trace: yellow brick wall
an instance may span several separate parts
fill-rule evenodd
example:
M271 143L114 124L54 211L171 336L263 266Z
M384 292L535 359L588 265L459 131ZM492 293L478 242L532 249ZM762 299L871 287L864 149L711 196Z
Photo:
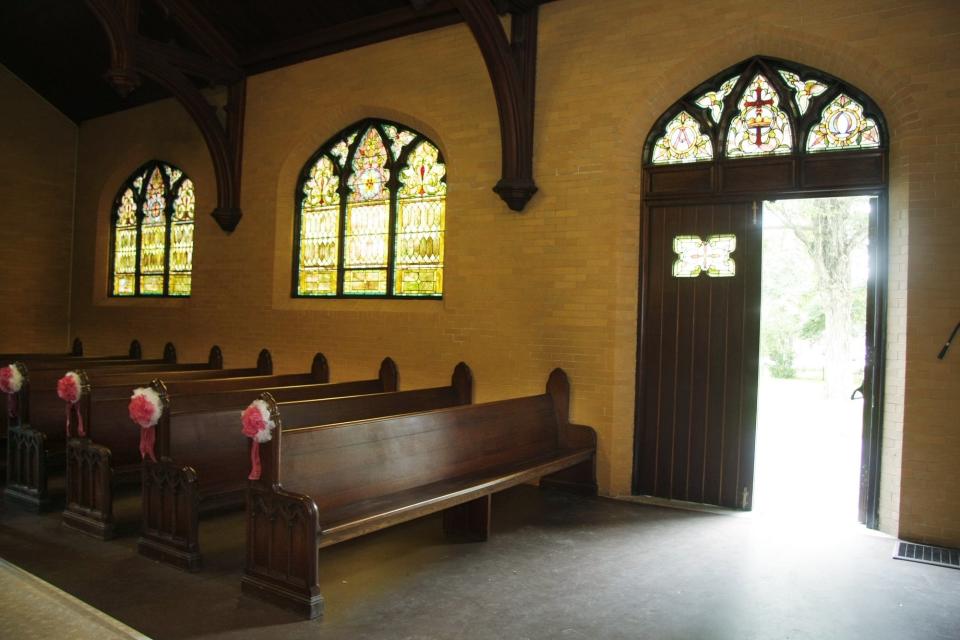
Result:
M596 427L600 435L599 482L605 495L629 494L632 459L642 144L654 120L677 98L705 78L754 54L782 57L825 70L858 86L878 101L891 127L891 327L882 528L905 536L960 545L958 502L949 498L958 481L960 393L957 352L942 364L933 359L939 342L959 316L960 225L955 225L960 127L951 124L960 96L957 5L945 2L771 2L759 13L755 3L728 1L670 3L629 0L561 0L541 8L534 170L540 190L522 214L511 213L490 190L499 177L499 137L495 102L482 59L466 27L456 26L319 59L250 78L243 175L243 219L235 234L225 235L206 214L215 205L212 168L199 134L179 108L169 101L86 122L81 128L73 293L75 330L102 348L120 348L136 335L153 354L170 338L188 359L201 359L214 339L223 346L229 366L252 362L259 347L268 346L280 370L304 369L314 349L327 353L335 380L370 375L387 353L397 359L404 388L441 383L459 359L473 367L479 401L537 392L554 366L566 368L573 385L572 418ZM366 116L381 116L409 124L432 137L446 154L449 170L446 288L444 301L294 300L289 298L294 190L298 173L312 152L339 129ZM188 301L106 300L109 205L120 183L136 166L154 156L181 165L199 185L194 296ZM902 441L903 473L896 459Z
M0 352L45 351L61 352L69 349L68 315L71 242L74 206L73 200L78 127L4 67L0 65L0 239L4 267L0 285L0 298L5 302L4 329L0 334Z

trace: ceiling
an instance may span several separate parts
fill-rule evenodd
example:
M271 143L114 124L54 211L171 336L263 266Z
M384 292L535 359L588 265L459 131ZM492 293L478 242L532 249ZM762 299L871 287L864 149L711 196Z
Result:
M363 45L460 22L461 16L448 0L237 0L191 0L190 4L236 52L240 67L248 75ZM3 0L0 4L0 62L76 123L170 96L164 89L144 78L141 85L126 98L121 98L103 78L110 61L106 35L94 15L81 0ZM168 13L166 0L141 0L139 10L139 31L142 36L196 53L204 52L197 41Z

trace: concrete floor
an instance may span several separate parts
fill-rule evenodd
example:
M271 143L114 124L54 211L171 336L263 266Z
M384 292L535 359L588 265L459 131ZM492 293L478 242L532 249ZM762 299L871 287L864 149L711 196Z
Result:
M239 580L243 551L243 513L224 514L204 521L200 527L207 563L202 573L187 574L137 556L134 535L104 543L62 528L58 514L34 516L5 507L0 513L0 555L153 638L289 638L425 640L444 639L764 639L960 639L960 571L890 559L894 540L853 527L836 530L800 530L772 520L683 511L602 499L580 498L523 486L498 495L494 501L494 535L488 543L448 544L443 538L438 517L426 518L326 549L321 554L321 588L326 600L326 617L306 622L280 609L240 595Z

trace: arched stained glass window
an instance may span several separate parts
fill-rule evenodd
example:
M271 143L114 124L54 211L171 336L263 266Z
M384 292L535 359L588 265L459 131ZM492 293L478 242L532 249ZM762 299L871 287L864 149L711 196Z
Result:
M645 161L651 165L737 160L755 157L811 154L839 150L877 149L885 146L885 128L879 110L862 92L827 74L785 61L757 57L745 61L720 73L712 79L699 85L678 101L660 117L648 136L645 148Z
M377 120L366 120L351 126L326 143L305 167L297 187L296 248L293 294L299 297L442 297L443 289L446 168L438 148L421 134L400 124Z
M114 296L190 296L191 289L195 207L194 184L178 168L163 162L153 161L139 168L122 186L115 202L112 220L110 293Z

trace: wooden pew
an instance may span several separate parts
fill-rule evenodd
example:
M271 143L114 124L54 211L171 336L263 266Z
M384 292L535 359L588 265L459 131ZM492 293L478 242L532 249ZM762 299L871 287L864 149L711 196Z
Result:
M45 360L56 361L61 360L72 361L87 361L133 359L142 359L142 349L138 340L134 339L131 343L127 355L85 356L82 342L79 338L75 338L70 352L62 353L43 353L29 352L0 354L0 362L9 362L18 360L27 361L41 361Z
M79 404L66 407L76 419L82 419L85 426L85 436L68 438L66 456L66 508L63 514L65 525L100 538L108 539L114 536L113 500L115 487L123 484L138 483L141 479L141 458L139 448L139 428L130 420L128 408L133 387L144 385L144 381L114 374L99 377L96 385L88 384ZM218 378L193 379L194 372L164 373L167 395L178 398L185 396L183 403L189 405L191 396L248 389L256 390L298 385L309 387L329 382L329 365L321 352L315 355L308 373L272 375L272 362L268 350L262 350L258 360L259 373ZM80 372L81 377L85 379L87 374Z
M157 463L146 459L143 464L142 531L138 547L141 554L189 570L198 570L202 562L198 529L201 512L243 507L250 464L249 440L241 435L240 412L252 401L266 394L289 405L293 424L331 421L391 414L465 403L472 399L472 379L468 367L462 363L455 368L450 386L404 392L396 392L396 367L389 358L384 361L378 380L346 382L312 386L226 392L216 395L180 397L172 411L168 407L158 427L157 442L159 453Z
M50 503L48 480L51 472L63 470L65 461L66 425L68 413L56 393L57 383L65 373L63 369L41 369L33 372L20 362L24 377L23 385L15 396L16 414L8 413L0 418L7 421L7 463L4 495L5 501L36 511L44 510ZM164 361L148 364L144 360L125 363L87 363L85 372L89 379L96 380L102 375L128 374L138 381L161 372L203 371L213 376L223 367L223 356L218 346L212 347L206 363L176 364L176 351L172 344L167 344Z
M271 441L260 445L264 471L260 480L249 482L247 496L247 552L242 591L294 609L311 618L321 615L324 606L318 583L318 549L435 512L443 512L443 526L447 535L482 541L489 536L492 493L566 470L561 486L576 487L588 493L596 490L594 462L597 437L592 428L568 423L569 385L563 370L552 371L544 395L349 423L285 429L278 422ZM282 409L274 412L274 421L281 420Z

